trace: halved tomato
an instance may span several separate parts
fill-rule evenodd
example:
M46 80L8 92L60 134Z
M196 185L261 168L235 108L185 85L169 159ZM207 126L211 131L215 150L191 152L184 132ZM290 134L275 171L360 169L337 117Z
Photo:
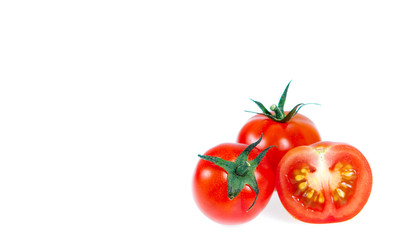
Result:
M324 142L319 142L308 146L296 147L288 152L279 163L276 174L276 186L278 194L283 205L290 214L301 221L312 223L328 223L345 221L352 218L360 212L368 200L372 186L372 173L368 162L362 153L354 147L344 143Z

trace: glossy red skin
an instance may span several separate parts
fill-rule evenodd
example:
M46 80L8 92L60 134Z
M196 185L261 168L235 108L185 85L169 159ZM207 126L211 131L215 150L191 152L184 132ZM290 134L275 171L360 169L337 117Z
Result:
M277 169L276 176L276 186L277 192L282 203L286 210L294 217L299 220L310 223L327 223L342 222L351 219L360 212L367 202L371 192L373 179L371 169L368 162L364 156L359 150L352 146L344 143L326 142L319 142L308 146L303 146L292 149L284 156ZM307 208L297 201L293 194L293 187L289 181L288 177L295 165L305 163L312 166L318 161L319 156L316 150L324 150L324 158L329 167L333 167L338 161L350 163L358 172L358 177L355 182L353 195L349 198L347 204L338 208L335 207L333 200L330 194L330 190L325 189L325 205L323 211L315 211Z
M289 121L285 123L279 123L274 121L263 115L259 114L252 117L247 122L242 128L239 133L237 140L237 143L250 144L259 139L263 132L263 138L261 142L258 146L259 149L263 149L273 145L277 147L268 151L267 155L269 164L275 169L282 158L289 150L295 147L312 144L321 141L321 138L319 133L313 122L308 118L298 113Z
M254 201L256 194L247 184L238 196L231 200L228 198L227 175L226 171L214 164L208 161L200 159L196 168L193 180L193 192L195 200L199 208L206 216L215 221L222 224L238 224L247 222L255 218L266 206L270 199L275 186L275 174L272 168L264 164L259 164L255 171L255 175L259 190L259 195L254 206L247 212L247 211ZM207 151L204 155L213 156L234 162L239 155L249 145L234 143L225 143L217 146ZM249 160L253 160L261 152L255 147L250 153ZM267 161L266 156L261 162Z

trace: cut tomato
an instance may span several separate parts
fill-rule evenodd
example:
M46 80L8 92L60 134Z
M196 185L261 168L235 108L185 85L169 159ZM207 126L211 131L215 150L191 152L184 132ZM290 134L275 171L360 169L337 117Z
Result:
M276 175L277 177L276 186L278 194L283 205L290 214L301 221L313 223L328 223L345 221L352 218L360 212L368 200L372 186L372 174L371 169L366 159L360 151L349 145L341 143L325 142L321 142L308 146L303 146L292 149L283 157L278 166Z

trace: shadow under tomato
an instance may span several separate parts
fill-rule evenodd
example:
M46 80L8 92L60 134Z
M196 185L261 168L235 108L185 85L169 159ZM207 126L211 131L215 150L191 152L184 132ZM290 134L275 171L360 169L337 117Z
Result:
M299 221L292 217L286 210L283 206L278 196L276 191L274 191L272 196L269 202L264 210L263 209L262 215L274 219L282 221L289 223L295 223L293 224L299 223Z

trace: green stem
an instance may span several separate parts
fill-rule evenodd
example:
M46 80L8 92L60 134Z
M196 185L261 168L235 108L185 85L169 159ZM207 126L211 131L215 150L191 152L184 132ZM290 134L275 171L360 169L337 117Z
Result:
M279 108L276 104L272 104L274 105L271 105L270 109L275 112L275 115L277 119L282 119L286 116L285 115L284 111Z
M242 176L246 175L246 174L248 171L251 165L250 164L247 160L244 164L237 166L235 173L240 176Z

